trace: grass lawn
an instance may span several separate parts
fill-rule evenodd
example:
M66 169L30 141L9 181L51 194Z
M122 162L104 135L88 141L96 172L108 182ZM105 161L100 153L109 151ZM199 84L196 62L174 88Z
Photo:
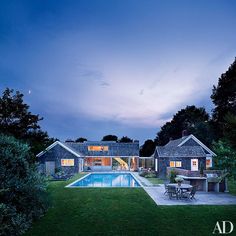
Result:
M153 184L157 184L155 185L162 184L163 184L163 180L158 178L147 178L147 180L148 180Z
M211 235L217 220L231 220L236 226L236 206L157 206L142 188L89 188L85 189L73 188L65 188L63 187L71 181L65 182L50 182L49 191L52 198L52 206L44 217L33 224L33 228L25 235L40 236L48 236L95 235L179 235L183 236L192 235L199 235L203 236L207 235Z

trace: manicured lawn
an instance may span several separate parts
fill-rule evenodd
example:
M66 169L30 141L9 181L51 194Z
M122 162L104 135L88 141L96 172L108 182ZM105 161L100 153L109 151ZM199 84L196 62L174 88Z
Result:
M158 178L147 178L147 180L148 180L153 184L158 185L159 184L163 184L163 180Z
M40 236L48 236L95 235L179 235L183 236L192 235L199 235L203 236L207 235L211 235L217 220L230 220L236 224L236 206L157 206L142 188L92 188L82 189L76 188L72 189L63 187L71 181L65 182L51 182L49 189L52 199L52 206L44 217L34 223L33 228L25 235Z

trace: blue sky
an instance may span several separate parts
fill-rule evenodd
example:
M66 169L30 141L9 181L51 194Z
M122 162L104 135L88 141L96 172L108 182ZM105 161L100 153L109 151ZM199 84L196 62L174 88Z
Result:
M62 140L69 138L85 137L91 140L99 140L106 134L126 135L134 139L139 139L142 143L145 139L154 138L161 125L170 119L175 112L188 105L204 106L209 112L212 108L210 97L212 86L217 83L220 74L227 70L236 55L236 1L221 1L188 1L128 0L40 1L0 1L0 87L1 91L7 87L14 88L24 93L26 102L30 105L32 112L39 114L45 119L41 122L42 128L52 136Z

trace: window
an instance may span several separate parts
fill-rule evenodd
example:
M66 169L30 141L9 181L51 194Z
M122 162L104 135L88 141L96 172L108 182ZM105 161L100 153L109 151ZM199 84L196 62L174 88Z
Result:
M170 167L175 167L175 161L170 161Z
M197 164L196 160L195 162L194 160L192 163L193 166L196 166Z
M211 167L211 159L206 159L206 167Z
M84 165L87 166L111 166L111 158L109 157L86 157L84 160Z
M182 162L180 161L176 161L176 167L182 167Z
M108 151L108 146L88 146L88 151Z
M182 162L180 161L170 161L170 167L182 167Z
M61 166L74 166L74 159L61 159Z

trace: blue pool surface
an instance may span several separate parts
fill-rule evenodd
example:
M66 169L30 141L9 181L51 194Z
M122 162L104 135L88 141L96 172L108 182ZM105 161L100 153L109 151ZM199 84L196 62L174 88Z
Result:
M69 186L67 187L140 187L140 185L134 178L131 174L127 173L93 173L73 183Z

